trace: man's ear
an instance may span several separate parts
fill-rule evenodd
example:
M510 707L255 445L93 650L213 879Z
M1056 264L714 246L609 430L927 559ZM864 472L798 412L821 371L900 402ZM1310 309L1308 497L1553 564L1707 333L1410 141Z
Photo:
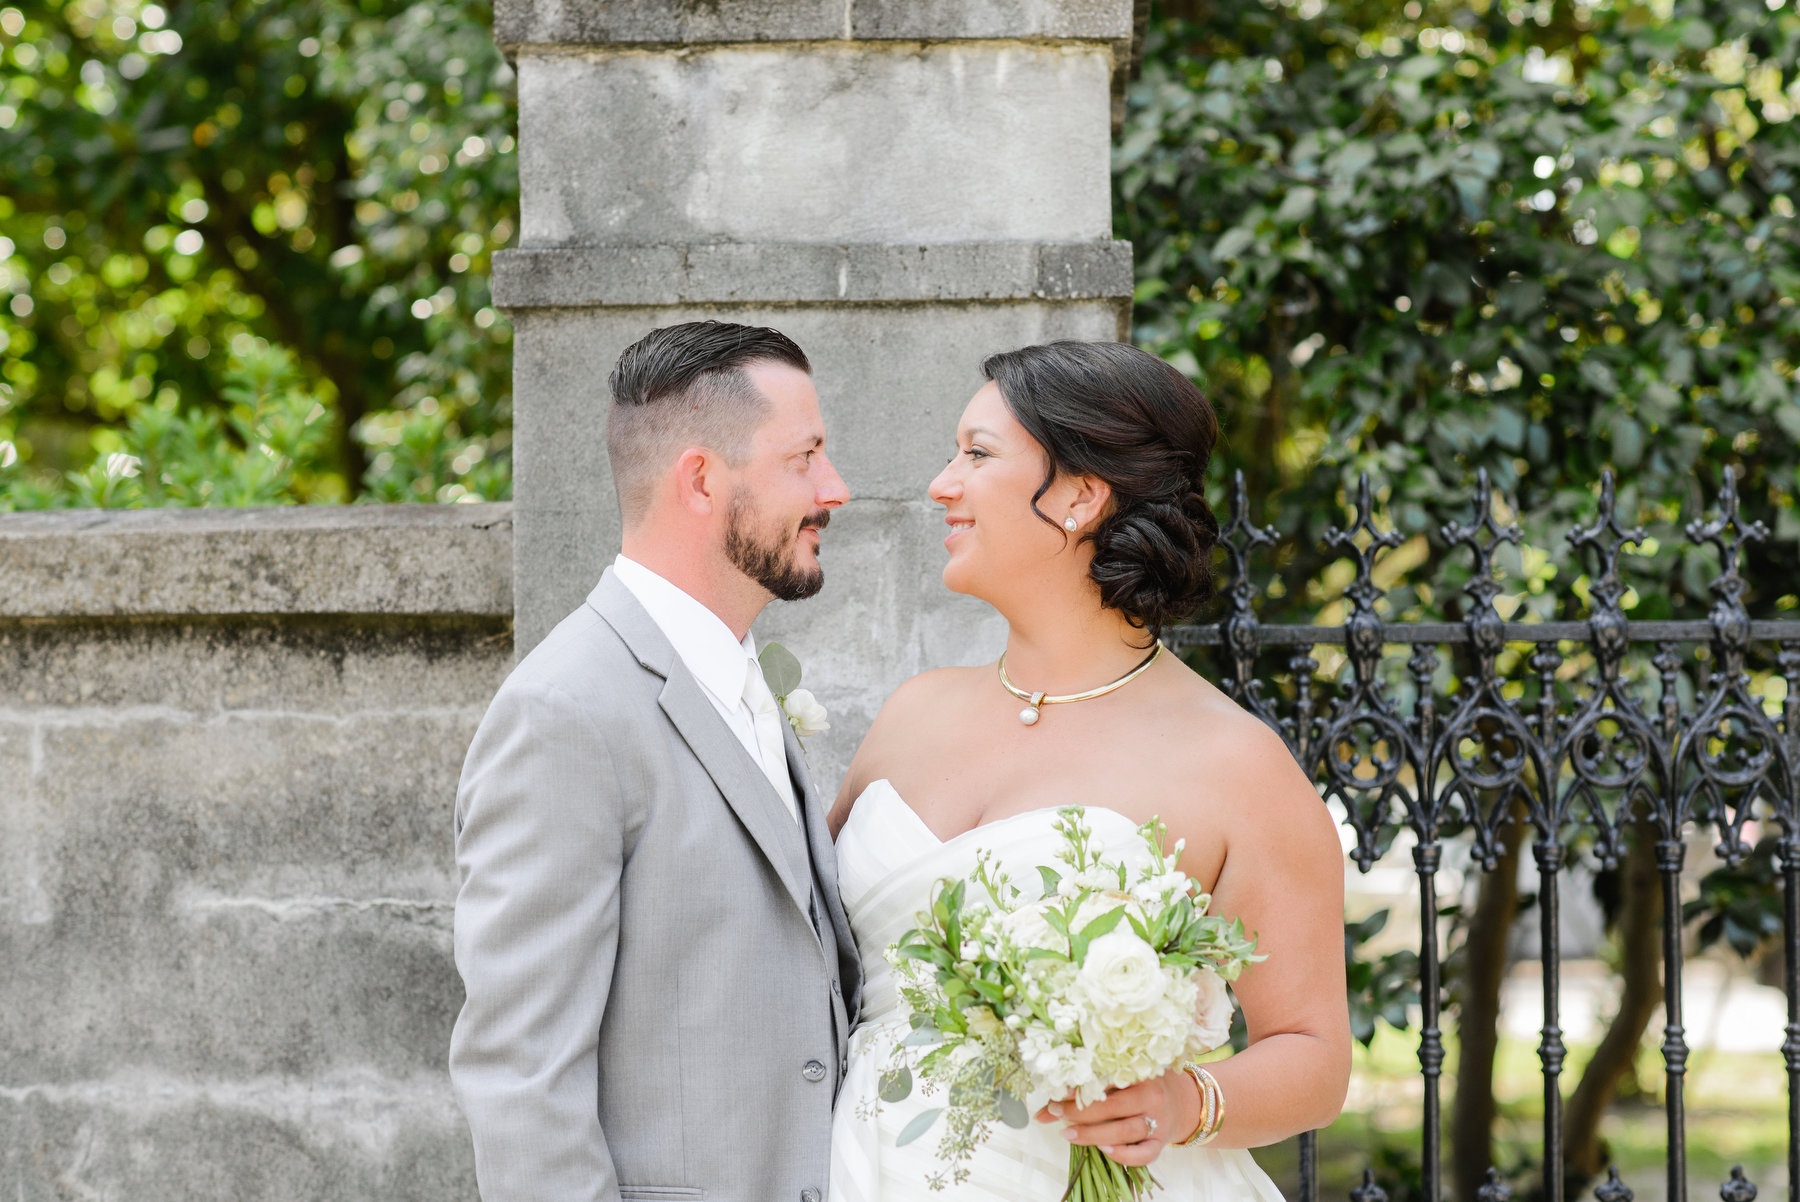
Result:
M719 460L709 451L700 447L689 447L682 451L672 468L677 496L684 507L696 515L710 515L721 501L718 470Z

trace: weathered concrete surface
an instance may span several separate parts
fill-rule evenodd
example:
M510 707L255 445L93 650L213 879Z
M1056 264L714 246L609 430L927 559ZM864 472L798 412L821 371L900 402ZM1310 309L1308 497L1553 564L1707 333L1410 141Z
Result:
M1134 280L1129 242L1030 243L1020 242L921 245L721 244L679 246L610 246L518 249L498 252L494 262L493 296L505 308L797 302L896 303L948 300L1064 300L1110 298L1129 293Z
M502 503L458 506L408 505L247 509L79 510L12 514L0 519L0 617L156 614L255 614L322 613L507 615L511 612L510 572L502 570L511 552L511 505Z
M748 306L515 310L515 392L524 399L515 413L516 619L520 647L532 646L583 599L619 546L619 525L605 450L606 379L621 350L656 326L711 317L777 327L797 341L812 360L828 434L828 451L858 504L899 501L876 510L895 528L882 532L879 523L833 525L824 542L828 560L860 537L883 543L920 537L939 521L924 492L951 452L960 411L983 382L979 362L993 351L1059 338L1107 339L1120 336L1118 305L1110 300L867 306ZM895 649L886 670L864 680L869 689L889 691L902 681L901 664L913 664L919 628L911 616L878 638ZM828 609L845 590L887 587L834 570L822 595L805 604ZM886 575L903 570L898 562L876 555L870 569Z
M1110 92L1115 53L1105 42L912 42L704 46L673 53L610 49L578 54L521 54L518 60L522 247L710 242L918 243L1020 240L1065 242L1110 239Z
M713 0L707 3L670 3L666 0L498 0L495 7L495 39L509 49L526 44L587 45L902 39L915 40L1030 38L1130 41L1134 30L1133 0Z
M473 1199L471 1151L444 1070L450 1028L462 997L448 946L455 879L450 820L459 765L479 717L510 666L510 527L504 506L0 517L8 610L0 620L0 965L0 1182L18 1199ZM138 575L138 593L96 597L80 582ZM330 605L336 613L272 612Z

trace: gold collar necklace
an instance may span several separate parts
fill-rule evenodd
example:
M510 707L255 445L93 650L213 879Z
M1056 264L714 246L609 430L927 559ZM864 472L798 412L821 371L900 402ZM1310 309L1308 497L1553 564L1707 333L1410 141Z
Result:
M998 667L1000 682L1009 693L1028 704L1019 714L1019 721L1028 727L1038 723L1041 707L1045 705L1082 701L1099 697L1117 690L1147 670L1165 649L1159 640L1147 657L1125 675L1110 683L1091 690L1067 695L1051 696L1041 691L1032 692L1020 688L1008 678L1005 667L1006 657L1004 651L1000 657Z

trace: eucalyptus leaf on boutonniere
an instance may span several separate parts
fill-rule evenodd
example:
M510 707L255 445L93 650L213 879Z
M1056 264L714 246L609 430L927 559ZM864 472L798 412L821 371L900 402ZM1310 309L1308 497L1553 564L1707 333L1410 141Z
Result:
M780 644L771 642L764 646L758 658L765 680L787 720L799 737L804 738L830 729L826 710L808 690L799 687L803 671L797 657Z

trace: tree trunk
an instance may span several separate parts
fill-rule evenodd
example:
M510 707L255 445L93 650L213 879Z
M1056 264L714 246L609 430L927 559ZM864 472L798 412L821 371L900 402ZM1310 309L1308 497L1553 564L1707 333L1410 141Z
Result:
M1462 983L1457 1028L1460 1048L1452 1102L1450 1139L1455 1197L1463 1202L1475 1202L1492 1160L1492 1132L1496 1110L1493 1083L1501 989L1507 967L1507 944L1518 909L1518 877L1521 848L1532 825L1515 806L1512 821L1498 832L1499 856L1495 869L1484 873L1462 951Z
M1617 929L1621 975L1619 1007L1592 1059L1585 1067L1564 1113L1565 1178L1570 1184L1570 1196L1603 1173L1610 1154L1598 1130L1622 1080L1632 1072L1643 1035L1662 1000L1661 963L1661 883L1656 861L1657 831L1647 823L1636 827L1624 858L1621 905Z

